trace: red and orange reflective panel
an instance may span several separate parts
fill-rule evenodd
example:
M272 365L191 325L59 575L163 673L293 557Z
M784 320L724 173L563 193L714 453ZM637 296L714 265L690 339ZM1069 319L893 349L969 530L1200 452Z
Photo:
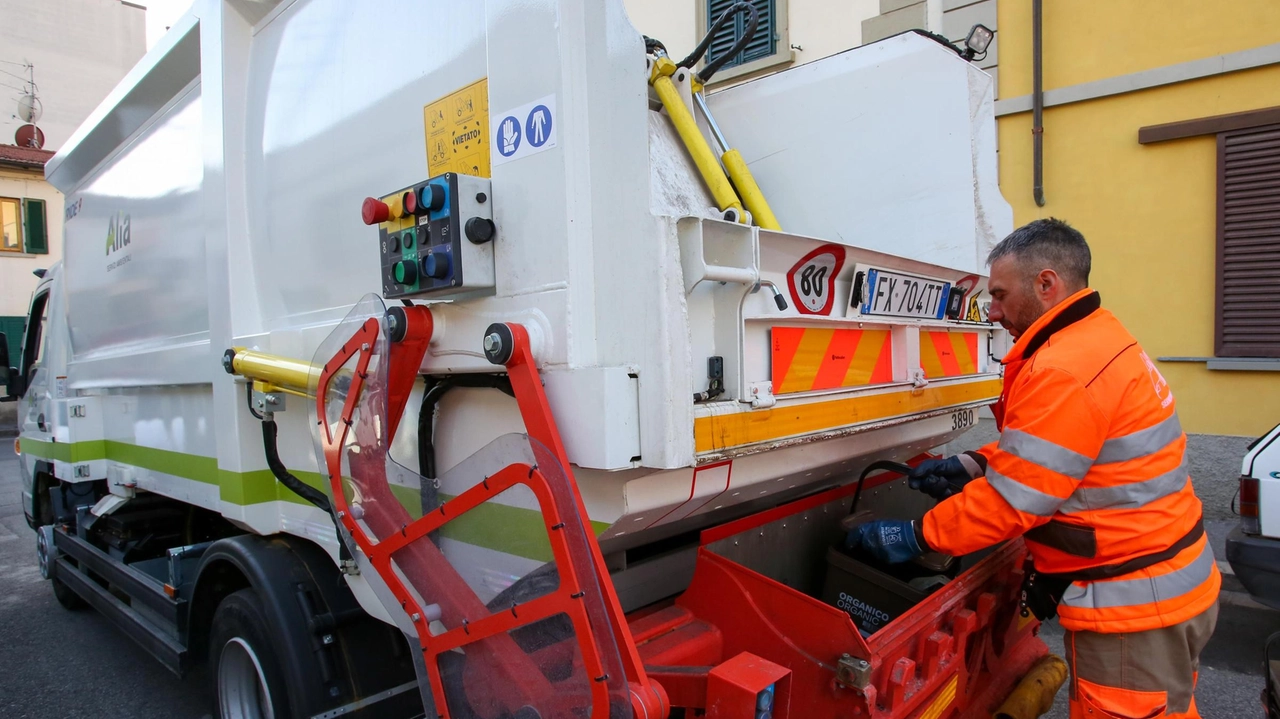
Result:
M779 394L892 382L892 342L889 330L832 329L789 327L772 327L772 373L773 393Z
M972 332L922 331L920 333L920 363L927 378L951 377L978 373L978 333Z

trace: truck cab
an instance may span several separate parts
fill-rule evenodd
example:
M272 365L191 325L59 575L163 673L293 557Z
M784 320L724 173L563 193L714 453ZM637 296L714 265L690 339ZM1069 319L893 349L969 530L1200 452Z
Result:
M61 313L51 313L51 305L57 302L57 281L63 263L59 262L44 273L32 296L18 356L8 357L8 344L0 339L0 379L7 378L4 402L18 402L17 423L20 436L31 443L48 443L52 441L53 414L52 389L56 386L55 375L65 375L66 326L64 322L53 322ZM52 463L23 453L20 468L22 475L22 495L24 514L29 525L35 529L39 510L36 500L35 478L43 476L51 478L55 476Z
M1236 509L1241 518L1238 526L1231 531L1226 542L1226 554L1231 567L1254 599L1270 607L1280 610L1280 424L1249 445L1248 452L1243 460Z

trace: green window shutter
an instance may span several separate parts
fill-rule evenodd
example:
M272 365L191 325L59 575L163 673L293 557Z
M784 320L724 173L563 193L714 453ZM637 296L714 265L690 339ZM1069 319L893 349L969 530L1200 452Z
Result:
M21 347L26 318L19 316L0 316L0 333L4 334L7 341L10 365L17 366L21 364Z
M48 246L47 227L45 209L45 203L42 199L23 199L23 204L25 252L32 254L48 254Z
M758 12L758 27L755 35L742 51L725 63L724 67L731 67L776 54L776 15L775 0L751 0ZM715 35L707 51L706 59L709 63L730 50L736 41L745 33L746 15L740 13ZM727 10L738 0L706 0L707 18L706 23L708 28Z

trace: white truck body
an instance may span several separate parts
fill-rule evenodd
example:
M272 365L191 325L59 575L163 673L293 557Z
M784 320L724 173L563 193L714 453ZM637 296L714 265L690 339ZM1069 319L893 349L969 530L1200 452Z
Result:
M51 271L35 295L48 301L44 349L19 412L29 508L39 461L62 482L105 480L115 496L154 493L212 510L252 533L304 536L338 555L332 520L282 487L266 468L258 425L246 407L244 384L224 372L219 360L229 346L306 359L362 295L381 291L376 230L360 222L360 203L430 177L426 107L487 79L487 142L510 111L545 102L553 114L551 142L507 160L489 150L495 287L477 296L429 297L437 328L422 373L492 372L479 344L490 322L518 322L529 328L545 386L594 529L608 554L849 480L872 459L907 459L958 436L999 392L1004 333L984 322L863 313L852 297L858 273L879 270L961 284L968 310L984 313L984 256L1012 227L1011 210L998 191L992 79L945 48L918 35L903 35L708 95L707 101L730 141L742 151L786 233L721 220L675 133L648 93L643 43L618 0L585 3L568 0L387 0L375 11L336 0L260 3L202 0L174 26L49 163L46 176L66 196L65 263ZM442 402L435 440L442 472L521 423L513 400L485 390L457 390ZM278 415L281 457L303 479L318 477L303 400ZM881 357L824 357L834 332L860 333L887 346ZM800 338L792 364L810 374L778 387L779 327ZM712 355L724 358L725 393L698 403ZM390 620L360 575L346 575L363 608ZM802 259L831 263L829 285L806 282ZM778 311L761 280L785 289L789 307ZM414 447L406 440L402 460L412 467Z

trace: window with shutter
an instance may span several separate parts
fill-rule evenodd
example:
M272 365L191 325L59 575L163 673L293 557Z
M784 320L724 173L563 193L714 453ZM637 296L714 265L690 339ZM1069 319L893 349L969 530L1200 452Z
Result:
M1280 124L1222 132L1218 134L1218 252L1216 337L1215 354L1220 357L1249 357L1280 358Z
M46 220L45 203L42 199L23 199L24 237L25 252L32 254L48 254L47 224Z
M726 62L723 68L738 66L776 54L778 37L777 10L776 0L750 0L755 6L759 15L757 31L745 48ZM730 50L735 43L745 34L746 24L746 14L740 13L729 23L716 34L707 50L706 58L707 62L717 59ZM719 17L740 0L705 0L706 13L704 27L709 28Z
M0 251L18 253L22 252L20 203L16 199L0 197Z

